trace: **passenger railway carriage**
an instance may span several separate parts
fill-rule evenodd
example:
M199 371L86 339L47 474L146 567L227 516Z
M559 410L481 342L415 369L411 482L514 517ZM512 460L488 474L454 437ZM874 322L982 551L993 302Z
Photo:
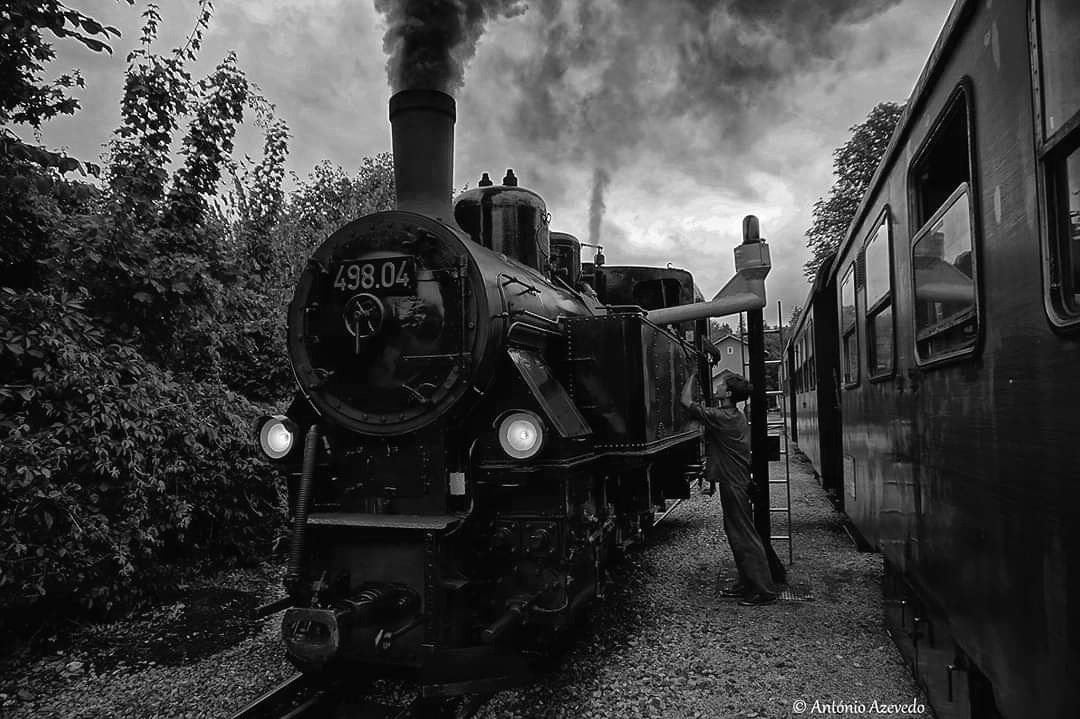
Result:
M885 555L887 614L894 637L940 717L1078 717L1074 683L1080 676L1080 383L1080 90L1080 1L1062 0L958 1L949 17L844 241L817 279L787 353L794 411L791 429L827 486L841 487L843 507L862 537Z
M792 330L795 338L786 354L789 399L792 439L811 461L822 481L822 485L836 504L842 508L841 461L836 371L838 351L836 344L835 281L827 271L833 257L824 264L816 279L804 309Z

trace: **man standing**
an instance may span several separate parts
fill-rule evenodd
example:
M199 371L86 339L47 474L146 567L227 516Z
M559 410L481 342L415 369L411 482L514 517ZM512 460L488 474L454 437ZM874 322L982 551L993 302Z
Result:
M707 452L707 471L709 481L718 484L726 534L738 568L739 580L721 593L726 596L743 596L741 604L749 606L771 604L776 598L765 548L754 526L749 496L751 486L749 433L747 420L735 404L748 398L752 387L742 376L734 375L728 376L717 391L718 408L705 407L691 399L696 373L691 374L683 388L680 402L690 416L704 423Z

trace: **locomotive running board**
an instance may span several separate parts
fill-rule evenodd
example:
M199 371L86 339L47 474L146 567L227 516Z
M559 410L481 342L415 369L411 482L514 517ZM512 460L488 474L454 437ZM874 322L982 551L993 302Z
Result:
M394 529L443 532L463 519L456 515L375 514L371 513L341 513L316 513L310 514L307 521L308 525L320 526L380 529Z
M606 457L635 457L648 456L691 440L697 439L702 436L702 430L698 428L693 429L649 442L633 443L600 443L596 445L597 451Z

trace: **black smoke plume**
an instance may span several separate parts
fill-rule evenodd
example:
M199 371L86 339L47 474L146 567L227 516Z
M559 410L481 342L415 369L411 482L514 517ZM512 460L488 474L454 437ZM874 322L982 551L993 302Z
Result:
M524 58L508 56L499 71L508 73L518 94L510 127L520 142L561 160L572 161L583 156L612 172L645 148L709 171L725 149L743 149L752 142L763 117L795 111L784 103L784 89L816 69L839 61L855 25L897 4L898 0L667 0L658 3L631 0L552 0L539 4L536 53ZM719 168L715 172L733 173L734 168Z
M375 0L375 8L386 17L389 26L384 38L384 50L389 56L387 67L391 88L395 92L405 89L432 89L452 94L463 85L465 66L475 53L477 44L488 21L500 17L512 17L525 11L523 0Z
M589 242L593 244L599 244L602 223L605 207L603 196L610 179L609 173L599 166L594 171L589 213Z

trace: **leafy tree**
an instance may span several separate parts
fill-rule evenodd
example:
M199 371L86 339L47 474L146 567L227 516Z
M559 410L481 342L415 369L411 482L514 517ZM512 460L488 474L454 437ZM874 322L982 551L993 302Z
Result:
M360 169L352 176L326 160L320 164L285 198L280 191L287 130L280 122L264 118L266 141L262 162L250 169L250 162L233 170L233 187L222 213L231 217L230 237L242 256L248 301L234 307L227 321L230 344L222 348L222 373L229 386L256 400L279 403L295 390L285 344L287 308L300 272L313 250L338 228L366 214L393 208L395 195L392 156L387 152L363 159ZM257 113L271 109L265 105Z
M184 67L184 61L193 57L191 44L198 45L209 18L204 11L188 45L164 56L152 52L151 47L157 36L161 18L157 5L149 4L143 14L144 22L140 45L128 55L124 90L121 102L121 125L110 148L109 184L113 197L119 201L113 212L118 218L144 226L151 222L156 210L155 204L163 198L168 178L167 168L173 136L186 109L190 92L190 76Z
M295 281L304 261L316 247L341 226L366 214L393 209L395 202L395 191L392 154L381 153L373 157L365 157L355 175L350 176L340 167L324 161L315 166L307 179L297 179L297 186L288 199L284 210L275 245L294 261L286 279L290 284Z
M0 233L8 242L0 275L0 619L6 631L30 611L63 613L78 605L95 611L117 608L177 575L177 562L244 555L254 543L271 538L282 517L278 483L253 454L249 422L261 410L223 384L220 358L242 337L241 319L256 313L261 299L235 278L244 277L243 256L207 202L229 160L233 135L249 92L231 55L203 81L193 85L186 71L210 19L210 2L203 0L195 27L184 46L162 57L150 51L160 20L156 6L147 7L142 45L128 57L120 127L111 150L103 189L63 178L73 167L61 156L21 144L5 126L0 158ZM43 85L39 77L52 52L40 37L43 28L60 37L73 36L95 51L105 47L91 36L114 33L57 2L6 2L0 17L12 53L0 58L2 118L35 124L78 107L63 96L63 87ZM180 128L180 113L190 111L192 119L182 139L183 166L169 181L170 147Z
M67 613L75 606L107 612L168 585L184 562L242 556L275 533L284 507L272 471L254 456L248 424L262 410L249 400L278 401L294 387L284 343L286 309L298 271L313 247L339 226L363 214L393 206L393 167L389 154L367 159L354 177L324 162L287 197L282 188L289 130L228 54L207 77L195 82L187 72L212 17L210 0L201 0L196 24L183 46L159 55L153 49L161 19L156 5L146 7L141 45L127 57L120 125L109 150L101 188L67 178L64 174L89 165L21 142L7 126L9 121L33 125L78 108L65 92L71 85L40 80L53 52L40 33L74 38L94 50L108 50L100 40L119 33L55 1L14 0L1 7L0 118L0 233L8 241L0 264L0 629L11 627L29 612ZM236 164L231 157L236 128L250 110L266 136L261 159ZM218 200L223 176L233 187L225 207ZM172 148L178 140L182 160L174 174Z
M233 298L238 268L224 241L225 230L209 210L207 196L215 192L229 157L248 91L246 81L231 53L204 80L193 84L185 64L194 59L212 15L210 1L202 0L195 26L184 45L162 55L152 51L161 19L156 5L147 6L140 47L129 54L121 107L121 123L110 149L104 223L93 233L86 233L73 251L85 255L76 284L90 289L92 310L108 322L118 335L130 338L149 359L196 380L219 380L222 346L229 339L221 330ZM187 111L191 118L181 142L182 166L170 180L168 171L173 140Z
M235 53L230 52L208 77L199 83L193 119L184 138L181 152L185 157L185 164L176 174L162 222L174 229L187 229L196 228L203 224L207 208L206 197L215 193L224 168L231 156L237 126L243 119L243 110L248 94L247 79L237 65ZM210 248L200 248L205 254Z
M128 345L117 343L86 310L84 294L21 292L5 288L0 293L0 449L0 625L7 632L31 611L64 614L76 607L106 613L165 585L177 575L177 560L237 558L270 538L281 515L279 491L253 453L247 435L256 407L220 386L180 382Z
M349 177L342 168L333 166L328 160L318 164L307 179L299 182L299 186L291 199L291 213L298 226L307 226L319 234L369 213L393 208L394 204L393 162L391 153L382 153L372 157L365 157L355 177Z
M811 251L811 257L804 266L804 276L812 281L823 262L841 243L849 226L853 219L863 195L884 153L904 106L896 103L882 102L873 108L865 121L851 127L852 137L833 152L835 181L827 198L819 198L812 209L813 223L806 233L808 247Z
M231 302L220 329L228 341L223 344L221 355L221 376L230 387L253 399L278 403L293 391L294 384L286 348L286 313L301 247L283 230L286 202L282 186L288 149L289 132L286 123L274 116L274 105L261 96L256 87L248 85L247 106L255 112L257 126L264 131L263 155L257 163L249 157L228 167L232 189L216 207L217 217L225 230L224 245L237 272L231 287Z
M77 70L63 74L50 83L41 79L46 64L55 58L55 52L42 33L46 30L57 38L71 38L95 52L112 52L106 40L121 33L115 28L102 25L92 18L55 0L7 0L0 10L0 98L0 160L6 163L24 161L66 172L82 167L78 160L25 143L16 136L8 125L25 124L37 130L44 121L59 115L73 115L79 107L78 101L68 95L69 88L86 86ZM132 5L135 0L125 0Z
M216 209L223 222L231 227L230 241L249 273L255 274L260 285L277 285L291 281L285 266L291 266L290 262L283 262L281 252L274 249L273 234L281 218L286 204L282 186L288 149L289 129L285 122L275 117L273 104L263 97L255 85L248 83L247 106L254 111L257 126L264 131L263 157L256 163L246 156L241 162L228 166L232 190L224 196L224 207L220 203Z
M735 333L729 324L713 318L709 318L709 335L711 340L716 341L724 338Z
M798 305L794 305L791 311L786 329L794 328L801 316L802 311L802 307Z
M27 125L36 130L46 121L56 116L74 114L80 105L67 93L71 88L85 86L77 71L65 74L50 82L43 79L46 66L56 55L45 34L78 42L95 52L112 52L105 40L119 35L119 30L102 25L92 18L55 0L7 0L0 9L0 138L0 236L5 237L5 250L0 259L0 286L23 288L35 286L44 280L44 269L37 260L51 254L51 236L60 213L86 209L96 196L94 188L64 180L63 175L77 169L83 172L98 172L96 166L21 140L14 132L14 125Z

